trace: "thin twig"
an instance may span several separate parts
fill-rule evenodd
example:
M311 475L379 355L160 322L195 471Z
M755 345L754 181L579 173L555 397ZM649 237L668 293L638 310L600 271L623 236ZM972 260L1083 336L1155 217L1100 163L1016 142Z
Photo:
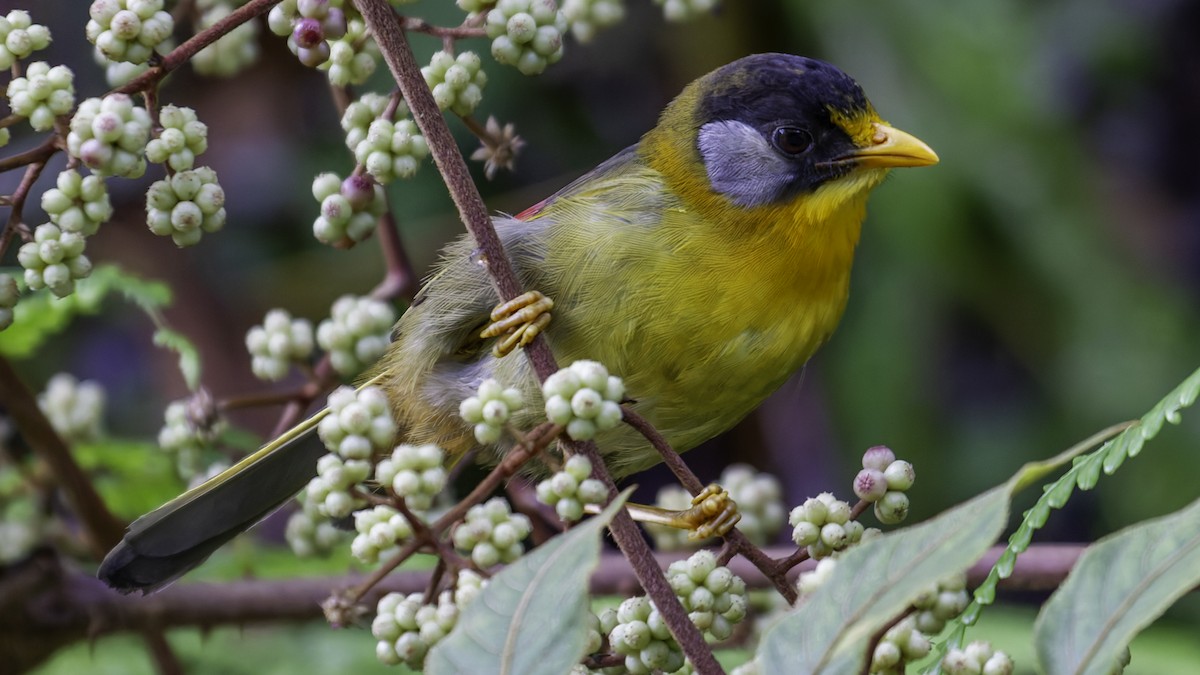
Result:
M158 65L149 69L125 84L113 89L109 93L133 94L147 90L155 86L171 72L186 63L197 53L249 20L268 12L281 0L250 0L250 2L235 10L211 26L193 36L163 57Z

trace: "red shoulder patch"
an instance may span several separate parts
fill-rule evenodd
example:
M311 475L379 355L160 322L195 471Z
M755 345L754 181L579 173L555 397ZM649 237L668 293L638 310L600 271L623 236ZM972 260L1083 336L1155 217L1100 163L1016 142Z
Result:
M515 220L526 221L538 215L545 206L549 203L550 199L549 198L541 201L522 211L514 216Z

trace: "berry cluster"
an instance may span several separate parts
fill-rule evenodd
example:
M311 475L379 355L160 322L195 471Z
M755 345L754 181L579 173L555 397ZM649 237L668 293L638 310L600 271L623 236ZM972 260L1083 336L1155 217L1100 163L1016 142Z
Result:
M275 34L288 37L288 47L304 65L327 70L330 83L337 86L363 83L375 70L378 47L368 34L365 22L360 15L342 0L283 0L268 13L268 26Z
M943 658L940 665L943 673L947 675L1010 675L1014 672L1015 666L1014 662L1005 652L994 650L990 643L983 641L974 641L961 648L951 648Z
M381 485L390 487L395 494L404 499L407 506L415 511L426 511L432 508L434 500L446 486L447 474L444 465L444 453L438 446L431 444L419 445L401 444L394 449L391 455L380 460L375 471L376 482Z
M331 518L343 518L361 506L361 500L351 493L352 488L367 479L371 472L371 456L392 442L396 431L385 394L378 387L365 387L357 391L343 385L329 395L327 406L328 412L318 425L318 435L331 453L318 459L317 474L306 487L306 498L314 504L317 511Z
M241 24L209 46L204 48L192 58L191 63L196 72L203 75L227 77L235 75L256 61L258 56L257 38L259 30L258 21L248 21ZM206 0L197 4L203 12L195 26L197 33L205 30L230 14L234 8L231 3Z
M268 28L277 35L288 37L287 45L305 66L316 67L328 60L330 55L329 41L341 39L347 32L347 19L340 0L305 0L301 2L294 0L284 0L272 8L268 15Z
M376 656L382 662L389 665L403 663L415 670L421 670L427 652L453 629L459 615L479 594L487 582L476 573L467 570L460 572L453 592L448 589L439 594L437 604L423 604L424 593L415 593L407 596L397 593L389 593L380 599L371 629L377 641Z
M532 532L532 524L525 515L511 512L508 502L503 497L495 497L482 504L478 504L470 508L464 521L456 526L452 534L453 543L460 552L469 554L473 562L481 568L486 569L501 563L512 563L524 553L523 541Z
M59 226L49 223L45 223L35 228L33 241L23 244L17 251L18 260L24 269L24 280L31 291L47 287L57 297L65 297L74 291L76 280L89 276L92 269L91 261L83 254L87 242L83 234L63 231Z
M70 155L77 158L94 173L101 176L113 175L132 178L140 177L144 173L146 164L143 155L150 132L151 122L149 114L144 108L135 106L131 98L124 94L111 94L102 98L90 98L81 103L71 121L67 142Z
M536 488L537 500L554 507L560 519L566 522L573 522L582 519L585 505L601 505L607 500L608 492L601 480L591 478L592 466L590 461L582 455L573 455L565 462L563 470L540 482Z
M95 45L100 53L109 60L139 64L147 62L158 46L170 37L174 29L174 20L170 13L163 10L164 0L94 0L89 9L90 20L86 24L85 32L87 39Z
M251 369L255 376L265 381L276 381L282 379L287 373L292 362L303 362L308 359L314 348L313 326L307 319L294 318L284 309L272 309L266 314L262 325L254 326L247 332L245 343L251 356Z
M599 618L602 631L608 635L610 648L618 654L625 656L624 671L634 675L648 675L655 672L674 673L685 668L685 658L678 644L674 639L654 604L645 595L626 599L615 609L610 608L601 613Z
M32 23L31 15L25 10L12 10L5 16L0 18L0 70L8 70L16 61L28 57L32 52L46 48L51 41L51 34L46 26Z
M373 455L388 447L393 442L397 429L391 413L386 395L380 387L368 386L356 391L348 386L342 386L330 393L327 403L328 413L318 424L318 435L327 448L347 460L360 461L370 460Z
M39 406L44 413L57 433L67 442L84 442L96 439L101 435L104 409L106 396L103 388L99 383L92 381L79 381L68 373L59 373L50 378L45 391L38 396Z
M392 308L386 303L366 297L344 295L334 302L331 309L331 317L321 322L317 327L317 344L329 353L332 367L340 374L353 375L378 359L387 349L391 327L395 320Z
M384 115L392 97L376 93L369 92L364 94L358 99L348 105L341 119L341 125L346 135L346 146L353 152L366 137L371 123ZM401 99L396 101L396 108L391 118L404 117L409 116L409 110L405 102Z
M732 634L733 625L743 620L747 612L746 583L727 568L717 565L715 556L709 551L700 551L687 559L674 562L668 567L667 578L693 623L702 631L718 641L726 639ZM601 629L608 635L611 648L617 653L625 656L624 671L636 675L647 675L654 672L675 673L690 672L680 649L652 601L643 596L626 599L617 609L606 609L599 617Z
M0 274L0 330L3 330L12 325L14 318L14 309L19 298L20 293L15 278L7 274Z
M589 42L598 30L614 25L622 20L625 15L625 8L622 0L564 0L562 6L562 12L566 19L575 38L583 43Z
M306 500L313 502L318 513L333 519L344 518L363 505L363 501L351 492L354 487L365 480L370 474L370 462L366 460L344 459L333 452L320 458L317 463L317 474L307 485L305 491Z
M23 77L17 77L11 80L6 90L10 108L14 114L28 119L31 127L36 131L45 131L52 128L56 117L70 113L75 103L75 92L73 84L73 73L67 66L61 65L50 67L46 62L39 61L29 64Z
M474 112L482 99L482 90L487 82L487 75L481 68L481 61L478 55L470 51L465 51L455 56L447 51L438 51L433 54L429 65L420 69L427 84L431 89L434 99L442 111L448 110L461 116L467 116Z
M561 60L563 53L563 33L567 28L567 19L558 9L554 0L499 0L486 16L485 29L487 36L493 40L492 55L499 63L515 66L522 73L528 75L540 74L547 66Z
M669 21L679 22L686 21L707 13L712 13L719 4L719 0L654 0L655 4L663 6L664 17Z
M214 170L207 167L179 171L150 185L146 195L146 210L148 227L155 235L170 236L177 246L182 247L193 245L199 242L205 232L212 233L221 229L226 222L225 195Z
M966 590L966 573L960 573L940 582L920 595L914 602L916 627L926 635L935 635L941 632L945 626L946 622L962 613L968 605L970 598Z
M41 195L41 207L47 214L51 222L65 232L78 233L88 237L95 234L100 224L109 220L113 214L113 210L104 180L100 177L93 175L83 176L75 169L66 169L58 174L55 188L49 189Z
M620 405L625 393L624 383L619 377L611 376L603 365L595 361L579 360L549 376L543 383L546 416L551 422L564 426L568 436L575 440L591 440L598 432L614 428L623 419Z
M345 36L331 42L329 59L317 67L326 71L330 83L335 86L362 85L375 72L378 56L378 46L371 37L364 20L356 13L348 19Z
M191 398L175 401L168 405L164 413L165 424L158 434L157 440L160 447L175 456L178 475L188 478L203 473L207 466L203 460L204 452L210 449L225 428L225 421L217 415L208 396L199 395Z
M905 618L888 630L876 645L869 668L869 673L880 675L904 675L906 663L926 657L931 649L930 639L916 627L914 618L910 616Z
M477 441L482 444L493 444L499 440L512 413L524 408L524 404L520 391L512 387L504 388L498 381L488 378L479 385L476 395L464 399L460 405L459 414L466 421L474 425L474 434Z
M190 108L167 105L160 110L159 119L162 129L157 138L149 141L145 147L146 158L152 163L165 163L174 171L178 172L193 169L195 156L207 150L207 126L199 121L194 110Z
M861 540L865 530L861 523L850 519L851 508L848 503L837 499L830 493L822 493L814 498L810 498L792 510L789 516L789 523L794 527L792 537L797 546L807 546L809 556L814 559L824 558Z
M701 630L719 641L726 639L732 634L733 625L744 619L747 611L746 587L744 581L726 567L717 565L716 557L710 550L700 550L687 559L671 563L667 570L667 578L693 623Z
M351 553L363 563L371 564L377 562L383 553L412 536L413 530L407 519L397 509L384 505L378 505L372 508L360 510L354 513L355 527L357 534L351 544Z
M331 171L317 175L312 186L312 194L321 204L320 209L321 215L315 219L313 226L314 236L323 243L339 248L348 248L365 239L374 231L378 217L385 211L385 197L383 188L370 177L354 174L343 180ZM368 143L365 138L361 143Z
M380 116L370 123L365 137L353 148L355 159L378 183L385 184L396 178L409 178L413 176L429 153L427 142L412 119L393 121ZM326 215L325 203L321 212Z
M858 473L854 480L854 493L865 501L873 502L875 515L883 524L897 524L907 517L909 500L905 492L915 483L915 471L909 462L896 459L894 453L885 446L874 446L865 452L862 460L863 470Z
M311 500L306 499L303 492L300 499L303 509L294 513L288 519L285 530L285 538L293 552L299 557L308 557L330 554L343 538L342 531L337 528L326 515L320 512L317 504Z

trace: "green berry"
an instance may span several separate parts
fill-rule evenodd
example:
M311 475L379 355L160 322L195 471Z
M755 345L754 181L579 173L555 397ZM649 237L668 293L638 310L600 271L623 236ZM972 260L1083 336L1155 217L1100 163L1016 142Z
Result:
M887 486L887 490L903 492L911 488L915 481L915 472L911 463L902 460L898 460L889 464L883 473Z
M73 81L73 72L67 67L62 65L51 67L45 62L33 62L26 68L23 76L12 79L7 88L7 94L11 110L15 114L28 119L32 128L36 131L46 131L53 128L55 119L60 116L69 114L75 105ZM0 63L3 59L4 48L0 46Z
M889 491L874 506L875 515L882 524L897 524L903 521L907 516L909 505L909 499L903 492Z

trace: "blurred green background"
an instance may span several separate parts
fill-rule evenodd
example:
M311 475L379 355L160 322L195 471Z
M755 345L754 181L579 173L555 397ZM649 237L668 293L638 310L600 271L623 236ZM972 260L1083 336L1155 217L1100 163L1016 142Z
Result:
M930 143L943 160L936 168L898 172L873 196L845 318L835 338L807 368L738 429L687 456L705 480L736 459L779 475L793 504L823 489L846 494L862 450L884 442L917 466L913 516L924 518L1005 479L1025 461L1047 457L1106 425L1139 416L1200 364L1200 174L1194 121L1200 111L1200 5L1182 0L1078 0L1026 2L728 0L717 15L681 25L666 24L649 0L629 0L627 21L584 47L570 41L564 61L533 79L484 59L490 80L478 115L515 123L528 144L513 172L479 184L491 209L516 213L637 139L684 83L732 59L754 52L783 51L828 59L856 77L886 120ZM262 389L250 375L242 336L272 306L319 321L339 294L364 293L382 276L382 261L372 241L345 253L320 246L310 234L317 207L308 190L316 172L352 168L323 75L306 70L264 29L260 64L232 81L199 79L185 69L168 82L161 100L195 108L211 130L207 158L226 190L229 222L224 231L185 251L145 231L139 197L156 172L139 181L109 181L118 217L89 242L89 256L171 283L177 298L167 318L201 347L207 385L217 396ZM172 355L150 346L151 326L139 312L114 301L103 316L84 318L20 366L34 390L60 369L105 383L111 394L108 428L115 436L151 438L167 402L186 393ZM1170 512L1197 498L1200 427L1187 413L1182 427L1167 430L1136 460L1052 517L1040 540L1087 541L1141 519ZM389 190L412 261L422 273L461 227L431 165ZM76 66L81 97L107 89L82 37L85 4L72 0L8 1L51 25L56 41L43 58ZM425 0L405 9L439 24L457 23L463 14L448 0ZM265 435L276 411L236 415L234 422ZM637 479L645 501L667 478L657 470ZM420 60L439 47L433 38L413 36ZM1174 613L1180 619L1200 616L1200 606L1190 597ZM390 82L381 67L370 88L383 92ZM476 146L459 123L451 122L468 152ZM49 187L59 167L53 164L40 181ZM486 42L467 43L459 48L487 52Z

